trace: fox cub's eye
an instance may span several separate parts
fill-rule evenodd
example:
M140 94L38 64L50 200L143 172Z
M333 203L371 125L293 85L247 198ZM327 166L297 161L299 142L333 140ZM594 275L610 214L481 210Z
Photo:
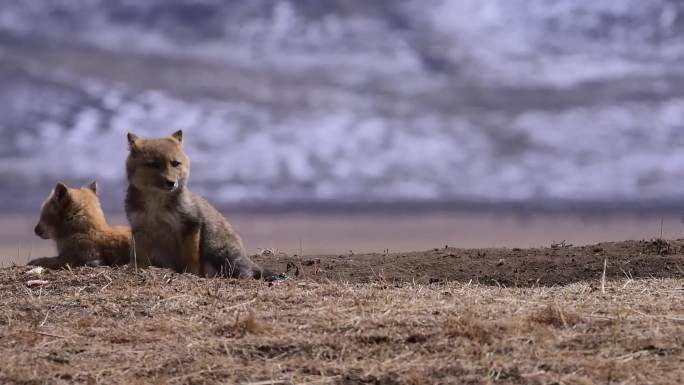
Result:
M175 160L171 160L173 161L170 161L170 165L175 168L176 167L180 166L181 164L181 162Z

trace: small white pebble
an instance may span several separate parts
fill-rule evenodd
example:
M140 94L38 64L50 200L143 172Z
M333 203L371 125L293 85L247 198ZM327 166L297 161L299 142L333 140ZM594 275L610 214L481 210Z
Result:
M41 275L45 269L45 268L38 266L40 267L35 267L25 272L25 274L36 275Z

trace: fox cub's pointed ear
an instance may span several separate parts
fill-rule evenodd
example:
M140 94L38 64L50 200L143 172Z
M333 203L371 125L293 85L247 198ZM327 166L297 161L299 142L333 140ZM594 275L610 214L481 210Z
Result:
M175 132L170 136L175 139L180 143L182 144L183 138L183 134L182 130L179 130Z
M128 133L127 136L128 141L130 150L134 150L138 148L138 146L140 138L136 135L132 133Z
M89 189L94 193L97 195L97 191L98 187L97 181L93 181L86 187Z
M59 184L58 182L54 190L54 199L59 202L63 201L66 197L68 194L68 189L66 185L60 182Z

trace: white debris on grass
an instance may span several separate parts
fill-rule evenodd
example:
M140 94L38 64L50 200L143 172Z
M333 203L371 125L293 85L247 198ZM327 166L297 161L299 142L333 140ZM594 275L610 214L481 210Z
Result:
M39 266L37 267L32 268L24 273L24 274L29 275L40 275L44 272L45 268Z

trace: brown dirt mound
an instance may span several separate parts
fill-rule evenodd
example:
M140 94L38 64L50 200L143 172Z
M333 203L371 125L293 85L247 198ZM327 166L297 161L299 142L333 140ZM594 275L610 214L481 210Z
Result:
M669 241L657 239L648 241L631 241L603 243L587 246L575 247L561 243L545 248L519 249L458 249L443 246L430 251L393 254L350 254L334 256L255 256L254 259L265 267L278 271L286 271L292 276L304 277L318 281L337 281L366 283L380 280L393 283L413 282L424 283L451 281L469 282L510 287L549 286L599 279L603 272L604 260L607 260L606 275L608 279L625 278L668 278L684 276L684 240Z

